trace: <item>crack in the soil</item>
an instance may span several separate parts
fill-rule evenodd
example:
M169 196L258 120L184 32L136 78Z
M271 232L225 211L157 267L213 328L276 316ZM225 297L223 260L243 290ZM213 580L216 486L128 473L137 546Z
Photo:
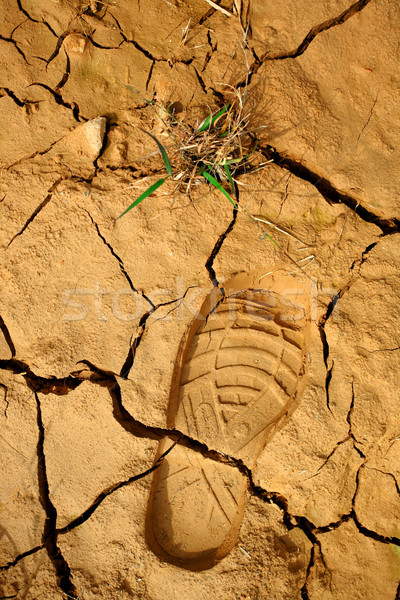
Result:
M79 28L67 28L63 33L59 35L57 41L56 46L49 59L45 60L47 69L50 64L58 55L62 47L64 41L69 35L74 34L79 34L85 37L94 47L105 50L112 50L119 49L124 40L117 46L104 46L93 40L91 36L95 33L93 29L85 20L85 23L91 28L91 33L86 32ZM68 54L66 53L66 54L68 58Z
M287 155L279 152L270 145L262 146L258 147L267 160L272 160L277 165L287 170L297 177L313 185L329 204L343 204L349 208L359 216L364 221L374 224L381 229L382 233L386 235L400 231L400 218L385 218L369 210L358 200L350 195L335 188L329 180L313 171L298 160L291 158Z
M300 44L296 48L291 51L277 52L266 51L260 58L256 58L252 65L250 66L248 74L237 83L235 87L242 87L246 86L264 63L271 60L293 59L303 54L307 49L313 40L321 33L344 23L350 18L365 8L371 0L358 0L336 17L331 18L319 24L312 27Z
M45 25L52 34L56 37L58 37L58 36L49 23L44 20L45 19L39 20L35 19L29 14L27 10L23 8L21 1L22 0L16 0L18 8L26 17L29 21L36 23L41 23Z
M393 473L384 471L375 467L369 467L366 466L369 470L373 470L381 473L382 474L386 475L393 479L396 489L398 495L400 496L400 487L398 482L397 479Z
M352 517L354 521L359 532L363 535L381 543L388 544L392 544L400 547L400 538L396 536L386 536L381 534L362 525L357 516L354 509L352 512Z
M378 99L378 95L377 95L370 110L368 117L359 134L355 145L357 146L365 130L369 124L373 114L374 109L376 105Z
M329 344L328 344L325 331L323 331L324 341L323 345L324 355L324 359L326 371L325 384L326 404L328 409L332 415L332 411L330 405L330 385L333 373L334 364L334 360L329 368L327 362L329 355ZM326 358L325 355L326 351L327 353Z
M59 177L52 185L49 189L46 197L45 198L34 211L27 220L19 232L14 235L6 246L6 251L12 243L17 237L21 236L30 224L36 217L41 211L50 201L54 192L58 186L64 179L64 177Z
M49 146L49 147L43 150L39 150L35 151L32 155L26 156L6 166L5 169L8 170L29 160L33 159L37 156L42 156L48 153L52 149L54 145L61 141L63 138L64 140L65 135L60 138L52 142Z
M43 534L43 543L52 562L56 572L58 584L62 590L68 597L78 599L77 591L72 581L72 576L70 568L60 549L57 544L57 539L58 535L56 527L57 523L57 511L50 497L50 493L46 467L46 460L44 452L44 442L45 432L42 418L41 405L38 395L35 393L37 408L37 421L39 433L37 446L38 472L39 489L40 501L45 512L46 516Z
M6 360L0 359L0 369L8 370L15 374L19 374L23 376L28 386L32 391L47 394L65 395L77 387L82 383L83 378L76 377L69 375L63 378L58 378L54 376L46 378L35 374L31 369L28 364L23 361L14 358Z
M209 48L205 57L203 66L201 70L203 72L204 72L214 53L217 49L218 44L217 40L214 45L212 43L210 30L207 33L207 41Z
M380 352L392 352L400 350L400 346L399 346L392 348L386 348L380 349L370 350L361 346L359 347L363 349L363 350L371 354L377 353Z
M348 439L351 439L353 444L354 448L362 459L366 460L366 456L357 445L360 442L356 438L353 432L352 427L352 423L351 419L352 413L354 409L355 403L355 399L354 382L352 382L352 397L350 407L346 418L348 425Z
M52 89L49 85L39 82L34 82L27 87L37 86L41 87L51 93L55 100L57 104L62 106L72 111L75 120L79 123L83 122L87 122L89 119L84 116L80 113L79 105L75 102L68 102L64 100L60 92Z
M350 512L341 516L338 521L332 522L327 525L318 527L314 526L311 522L306 519L307 525L315 535L322 535L339 528L342 524L353 520L359 532L363 535L381 543L388 544L392 544L400 547L400 538L393 536L385 536L362 525L357 516L354 507L349 511ZM358 481L357 483L357 488L354 497L356 496L358 487ZM359 471L365 465L361 465ZM294 517L297 519L300 517Z
M213 15L216 11L215 9L211 8L199 19L199 20L198 24L201 25Z
M64 87L68 80L70 75L71 70L70 59L67 53L66 55L66 65L64 73L60 81L55 87L55 92L59 94L59 90L63 87Z
M350 18L367 6L371 0L359 0L343 11L339 16L331 18L313 27L312 27L298 47L288 52L269 53L268 50L261 58L261 62L268 60L277 60L289 58L296 58L305 52L310 44L315 38L319 34L341 24L345 23Z
M145 86L145 90L147 91L150 84L151 78L152 78L153 70L155 65L155 61L153 60L151 64L146 82Z
M128 283L131 290L143 298L150 306L150 307L141 317L138 324L137 334L134 340L131 340L128 353L123 365L122 366L119 375L124 378L128 377L133 365L137 349L139 347L145 331L148 318L161 307L183 300L188 292L193 286L188 287L182 297L156 305L152 302L150 298L145 294L143 290L138 290L133 284L132 280L127 272L122 259L115 251L112 246L101 233L98 225L89 212L85 209L86 212L95 228L98 235L102 241L108 248L113 257L117 259L121 271Z
M36 104L36 101L28 100L22 100L19 98L17 96L13 91L8 88L4 87L0 87L0 99L4 97L5 96L7 96L14 101L16 105L22 108L23 108L27 105L32 104Z
M143 297L150 306L154 310L155 306L149 298L143 291L139 291L134 285L131 278L127 272L123 261L119 255L115 251L110 243L106 239L100 231L100 229L98 225L88 210L84 209L88 215L91 221L94 226L99 237L107 248L108 248L112 256L117 259L119 266L121 272L127 281L130 288L133 292Z
M35 23L39 23L42 21L37 20L32 17L31 16L26 9L23 8L21 0L16 0L18 7L18 8L27 18L29 20Z
M116 172L120 171L125 172L127 171L131 173L134 180L140 179L144 176L159 175L160 173L160 168L141 167L137 168L132 165L106 165L103 167L97 167L93 180L99 173ZM142 105L142 106L136 108L140 110L147 107ZM111 128L112 123L108 124ZM97 159L97 162L100 157L100 155Z
M142 315L138 324L137 334L134 340L131 339L128 354L124 363L120 371L120 377L127 378L133 366L137 350L141 342L145 332L148 318L157 311L161 307L180 302L184 300L189 290L196 286L189 286L186 290L182 297L156 305L152 304L152 308ZM175 309L171 309L171 312Z
M12 37L8 38L1 35L0 36L0 40L5 42L10 43L15 47L17 51L23 58L27 65L31 66L24 53L18 45L17 43Z
M0 571L3 570L7 570L17 565L20 561L44 548L44 544L40 544L42 545L36 546L20 554L15 558L11 561L7 563L4 565L0 566Z
M308 540L312 543L313 547L318 547L322 564L325 570L328 570L323 554L321 543L316 534L319 532L319 528L313 524L310 520L303 516L294 515L290 513L288 500L278 492L271 492L266 490L254 482L252 471L241 462L236 459L231 459L236 467L247 477L249 484L249 489L252 494L267 503L276 505L281 510L283 523L289 531L295 528L299 528L306 536Z
M313 545L311 549L310 555L310 559L306 570L306 575L304 583L300 591L301 597L302 600L310 600L309 597L307 586L307 584L311 574L311 571L315 563L315 546Z
M80 31L71 31L67 30L58 36L57 42L54 50L50 57L45 61L46 63L46 71L50 64L58 55L61 49L63 43L65 39L69 34L74 33L83 33Z
M127 379L133 366L137 350L142 340L143 336L145 332L147 321L151 314L154 312L155 308L153 307L145 313L142 316L138 324L137 334L134 340L130 339L130 344L127 356L121 368L120 372L120 376Z
M198 288L200 286L194 285L193 286L189 286L181 297L168 301L156 305L155 310L156 311L160 308L174 304L178 305L174 307L163 316L155 320L162 320L169 316L172 312L178 309L186 297L189 291L189 290Z
M326 323L329 318L330 318L337 303L350 288L358 277L360 273L361 268L364 263L368 258L369 253L377 246L378 242L373 242L369 244L363 251L360 258L354 260L349 270L351 274L350 278L346 284L339 290L328 306L325 315L321 319L319 324L324 327Z
M14 358L16 353L15 345L14 344L7 326L3 318L0 315L0 329L9 348L12 356L12 358Z
M196 67L194 67L194 71L199 83L202 90L206 95L207 92L207 87L202 77L198 71Z
M396 536L386 536L379 533L364 526L360 521L357 515L355 504L359 488L359 483L360 473L363 468L366 468L366 463L367 457L361 453L360 454L363 458L363 462L359 467L356 474L356 484L355 491L352 498L352 507L349 513L344 514L336 521L321 527L314 527L313 531L316 534L324 534L340 527L344 523L352 520L361 534L378 542L386 544L392 544L400 547L400 538ZM352 438L354 444L354 435ZM357 450L356 446L354 445L355 449Z
M232 231L236 222L238 213L238 208L235 206L233 209L233 215L231 220L228 226L224 232L220 234L214 246L212 251L205 264L207 270L211 281L214 287L219 287L219 282L216 275L213 265L216 257L220 251L226 238ZM236 195L236 202L239 203L238 192Z
M330 394L329 390L331 381L333 374L334 360L330 366L328 360L329 362L330 349L325 329L325 325L331 316L338 302L350 288L359 275L362 265L368 257L368 255L377 244L379 242L373 242L366 247L362 253L359 259L354 260L349 270L351 275L349 280L342 287L332 299L327 308L324 315L319 319L318 326L323 349L323 358L326 371L325 383L326 403L328 410L332 413L330 405ZM353 396L354 394L354 387L353 389Z
M321 471L325 466L341 445L351 440L354 448L361 458L365 461L366 457L364 453L358 447L359 441L356 439L352 430L352 414L354 409L355 403L354 383L352 383L352 397L349 409L346 416L346 420L348 424L348 432L346 436L341 440L337 442L335 446L324 460L324 461L318 468L315 474L309 477L309 480L319 475Z
M188 59L166 58L157 57L153 55L150 51L145 48L134 39L129 39L125 34L117 18L108 10L108 14L112 17L116 24L119 32L122 38L121 46L125 43L131 44L140 52L147 58L153 62L164 62L168 63L171 67L177 63L184 64L188 66L194 61L194 56Z
M135 338L130 340L130 344L127 356L121 368L120 372L120 376L127 379L133 366L137 350L141 342L146 329L147 320L154 311L151 309L144 314L143 314L139 322L137 334Z
M176 441L171 447L166 450L149 469L139 474L132 476L126 480L124 480L110 486L99 494L90 506L79 516L62 528L56 530L57 535L61 535L67 533L72 530L81 525L90 518L90 517L105 499L116 491L149 475L155 471L160 465L165 456L168 455L176 444Z
M284 194L281 201L279 212L277 216L277 220L280 218L284 205L289 195L289 189L290 181L293 175L290 171L286 181Z
M120 48L124 42L124 40L121 41L119 45L115 46L105 46L93 40L91 36L87 35L87 38L91 43L94 47L105 50L116 50L120 49Z
M8 388L5 384L1 383L0 384L0 389L4 390L4 399L5 405L3 413L6 418L7 418L7 412L9 405L9 401L7 397L8 395Z

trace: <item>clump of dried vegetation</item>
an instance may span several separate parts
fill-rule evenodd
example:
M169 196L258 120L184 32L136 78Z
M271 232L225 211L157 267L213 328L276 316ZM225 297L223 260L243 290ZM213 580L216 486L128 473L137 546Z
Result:
M262 170L271 160L264 161L263 153L258 149L259 141L256 130L251 128L252 107L245 103L247 87L242 90L228 86L227 101L222 107L210 113L204 120L193 125L176 114L172 104L166 104L158 100L143 99L154 109L162 133L164 144L153 133L143 130L157 145L163 160L166 174L154 182L116 218L119 219L151 195L169 179L174 183L172 194L185 193L191 200L191 192L202 183L207 183L226 197L232 204L235 210L242 213L252 221L260 232L262 238L267 238L298 268L303 269L264 229L265 224L282 233L298 239L289 230L277 226L269 221L251 214L246 207L239 205L239 186L245 185L241 176ZM138 93L131 86L126 86ZM307 259L313 259L313 255Z
M146 100L153 108L162 125L163 137L168 139L164 145L153 133L145 131L156 143L163 158L166 174L151 185L117 218L121 217L149 196L170 178L175 184L174 191L187 194L190 198L192 189L205 181L218 190L238 209L237 198L237 186L242 184L237 177L246 173L253 173L263 168L267 163L261 161L261 154L257 151L258 139L254 131L249 130L250 112L244 109L244 94L237 90L232 89L231 100L215 112L211 112L202 122L192 125L177 116L171 105L166 105L156 100Z

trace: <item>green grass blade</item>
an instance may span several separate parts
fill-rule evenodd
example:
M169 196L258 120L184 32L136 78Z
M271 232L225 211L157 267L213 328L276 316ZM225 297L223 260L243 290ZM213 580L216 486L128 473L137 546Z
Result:
M143 131L148 135L156 142L161 153L163 158L166 170L169 175L172 175L172 169L167 153L165 149L161 143L154 135L149 132L142 129L142 131Z
M293 262L293 259L287 254L285 250L283 250L279 244L268 234L264 231L263 232L263 236L264 236L268 239L286 256Z
M210 173L205 170L202 174L214 187L224 194L237 210L238 207L237 204L223 187Z
M116 220L117 220L123 216L129 211L149 196L156 190L165 182L165 178L162 178L158 180L148 188L120 215L119 216Z
M151 105L153 105L156 103L153 101L149 100L142 95L137 89L132 86L128 84L124 84L127 88L136 93L146 102Z
M210 114L201 124L197 130L197 133L200 133L206 130L213 125L218 118L225 113L226 113L229 107L229 103L228 103L219 111L215 114L214 115Z
M211 126L215 123L218 118L225 113L226 113L230 105L228 103L215 115L212 117L211 122Z
M223 165L239 164L240 163L244 160L244 156L243 158L231 159L224 160Z
M235 191L235 188L233 180L230 172L229 167L227 164L224 164L224 169L228 179L229 183L231 187L232 191Z
M210 115L202 122L197 130L197 133L199 133L206 130L209 126L211 121L212 115L212 113L210 113Z

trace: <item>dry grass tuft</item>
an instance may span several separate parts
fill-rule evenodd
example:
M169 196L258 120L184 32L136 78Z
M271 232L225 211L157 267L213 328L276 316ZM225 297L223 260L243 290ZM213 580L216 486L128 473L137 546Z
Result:
M169 178L176 183L173 193L178 192L187 194L190 199L193 186L197 186L206 181L220 191L238 209L237 203L233 198L237 198L237 185L242 185L238 177L246 173L253 173L264 167L268 162L261 162L261 154L257 150L258 140L254 131L249 130L251 111L245 110L244 103L245 94L232 88L230 93L231 99L220 109L210 114L200 123L193 125L177 117L172 104L168 105L156 100L147 102L152 105L161 126L162 137L168 141L164 146L157 137L150 132L146 132L157 144L162 156L167 174L165 178L160 179L151 186L126 210L121 214L119 218L151 194Z

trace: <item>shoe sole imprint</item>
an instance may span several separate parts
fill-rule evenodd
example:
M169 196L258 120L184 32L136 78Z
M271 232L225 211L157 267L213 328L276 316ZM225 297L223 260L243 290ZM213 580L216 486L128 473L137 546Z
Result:
M305 384L309 336L309 284L302 278L291 276L282 271L275 271L265 276L258 273L234 276L225 286L225 299L216 288L210 293L184 339L176 362L168 412L168 425L204 443L209 447L242 460L250 469L254 468L257 458L272 435L297 406ZM146 534L150 548L164 560L188 569L199 570L209 568L228 553L236 542L244 511L247 481L237 468L206 458L199 453L178 445L162 461L154 476L147 515ZM163 439L156 455L161 455L172 442Z

